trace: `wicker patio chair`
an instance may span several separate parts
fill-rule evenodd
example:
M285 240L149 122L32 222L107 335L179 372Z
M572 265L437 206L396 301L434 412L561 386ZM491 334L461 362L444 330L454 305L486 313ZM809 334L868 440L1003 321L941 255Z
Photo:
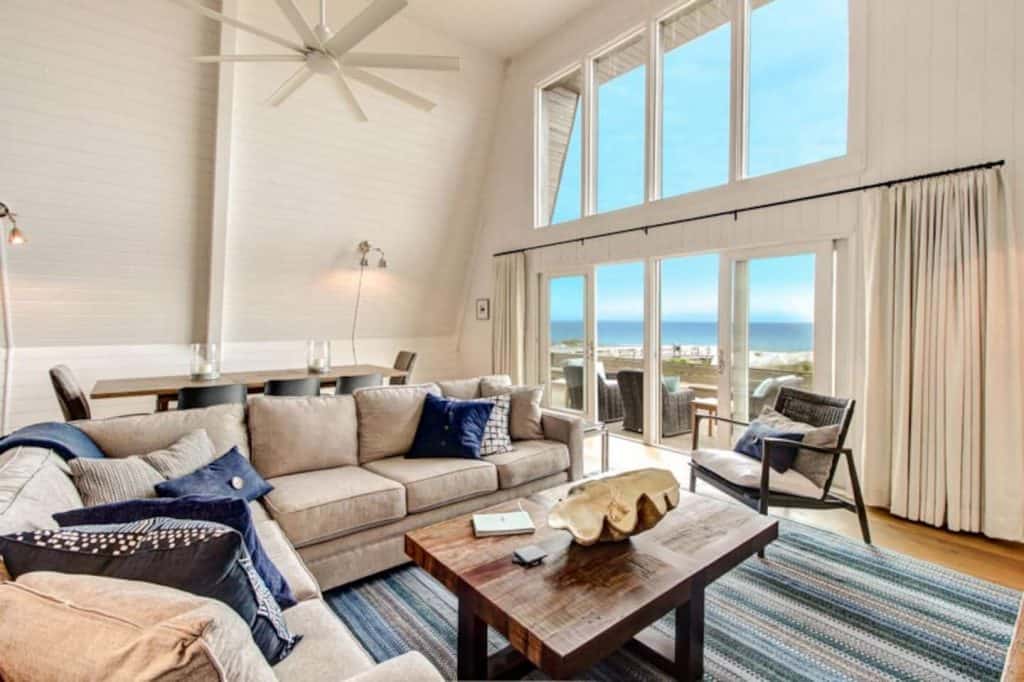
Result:
M695 397L693 389L687 387L671 392L664 382L661 382L661 423L662 437L669 437L687 433L691 430L691 420L692 402ZM618 372L618 381L623 403L623 429L643 433L643 371L627 369Z
M617 380L606 377L602 367L598 362L598 420L605 423L623 420L623 402ZM568 404L569 409L582 410L584 402L583 389L583 366L576 364L567 364L563 369L566 385Z
M729 450L701 449L699 444L701 420L709 419L743 426L747 423L713 415L696 414L691 459L690 491L694 491L698 478L763 514L772 506L817 509L843 509L856 512L865 544L871 544L869 525L851 449L844 446L855 404L854 400L821 395L790 387L782 387L776 399L774 409L790 419L815 426L841 425L835 448L817 447L803 444L792 468L781 474L770 468L770 452L773 447L792 447L792 441L776 438L763 438L761 461ZM840 458L846 459L854 502L849 501L832 493L831 488Z

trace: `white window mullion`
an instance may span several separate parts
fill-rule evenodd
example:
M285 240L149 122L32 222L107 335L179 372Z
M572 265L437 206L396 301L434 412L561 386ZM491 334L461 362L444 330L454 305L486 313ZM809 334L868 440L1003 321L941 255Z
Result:
M582 216L594 215L596 207L596 181L597 155L596 132L596 109L597 103L595 90L594 59L589 57L583 61L583 110L582 123L583 127L581 136L582 146L582 161L583 165L581 183Z
M748 85L749 67L749 27L750 5L749 0L735 0L733 21L731 70L732 74L730 137L730 184L742 179L746 176L746 164L748 120L749 110L749 89Z
M646 135L646 152L645 195L647 203L658 200L661 194L661 171L662 109L662 72L660 20L655 19L648 26L649 46L647 72Z

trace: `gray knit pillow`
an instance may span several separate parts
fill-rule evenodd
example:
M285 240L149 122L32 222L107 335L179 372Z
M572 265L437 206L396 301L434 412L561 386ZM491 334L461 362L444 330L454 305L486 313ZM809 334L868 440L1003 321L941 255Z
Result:
M121 458L90 459L82 458L71 459L68 463L76 487L86 507L130 500L156 497L155 486L163 481L184 476L212 462L217 457L214 447L205 430L198 430L189 433L169 448L144 455Z

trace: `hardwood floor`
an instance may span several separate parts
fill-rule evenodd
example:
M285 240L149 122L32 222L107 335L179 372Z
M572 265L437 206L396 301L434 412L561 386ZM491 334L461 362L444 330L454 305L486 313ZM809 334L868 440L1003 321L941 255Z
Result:
M1024 544L989 539L979 535L951 532L897 518L880 509L871 508L869 514L873 541L875 545L947 567L985 580L1024 591ZM646 466L656 466L671 469L682 484L689 480L688 458L685 454L648 446L638 442L613 436L610 440L610 468L616 471ZM840 510L770 509L772 514L848 536L860 542L861 535L855 514ZM590 437L585 442L585 468L588 473L598 472L600 465L600 438ZM731 499L703 483L698 481L697 492L724 499Z

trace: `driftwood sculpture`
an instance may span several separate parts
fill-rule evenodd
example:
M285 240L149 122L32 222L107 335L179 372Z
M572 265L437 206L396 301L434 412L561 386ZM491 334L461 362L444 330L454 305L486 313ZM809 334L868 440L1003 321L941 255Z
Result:
M679 484L671 472L665 469L647 468L585 482L571 488L566 498L555 505L549 514L548 525L553 528L568 530L579 545L592 545L598 542L620 541L654 527L665 515L679 504Z

